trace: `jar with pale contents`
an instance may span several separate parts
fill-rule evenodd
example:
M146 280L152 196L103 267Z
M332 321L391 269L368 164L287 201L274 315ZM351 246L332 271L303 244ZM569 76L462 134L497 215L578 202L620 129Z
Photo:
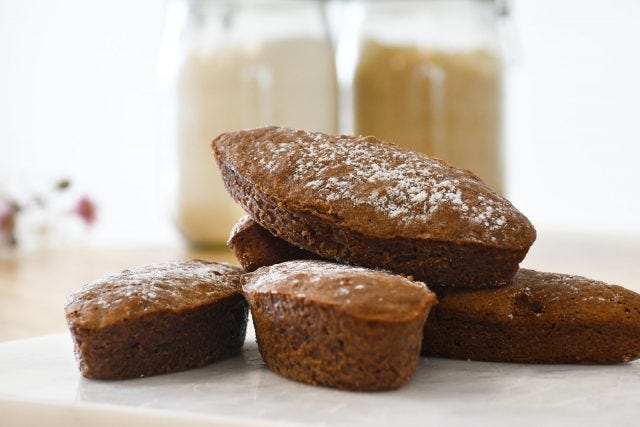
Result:
M224 244L233 225L243 213L226 192L210 147L211 141L220 133L246 128L275 125L333 133L337 131L337 85L334 57L326 26L324 2L319 0L178 0L170 3L160 59L160 70L165 103L165 130L173 149L168 157L177 171L173 180L173 210L177 225L188 242L197 246Z
M353 121L355 134L373 135L413 150L446 160L454 166L470 170L499 192L503 192L502 136L503 114L503 87L504 65L500 47L498 6L496 2L483 0L380 0L360 2L363 18L358 35L357 59L352 83L353 97Z

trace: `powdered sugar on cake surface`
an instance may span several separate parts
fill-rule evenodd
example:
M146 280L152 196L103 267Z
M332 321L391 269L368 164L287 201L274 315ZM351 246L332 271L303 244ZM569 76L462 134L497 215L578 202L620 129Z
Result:
M261 152L255 157L256 163L271 173L277 173L281 167L293 168L290 178L292 182L331 204L338 202L347 202L355 206L368 206L377 212L402 224L425 224L432 220L444 209L448 215L454 212L456 217L476 225L489 232L509 229L513 231L514 224L509 218L520 214L509 202L489 189L474 176L466 171L454 168L443 162L424 155L379 142L373 138L331 137L318 133L289 130L288 138L272 141L266 138L258 143ZM288 164L286 158L295 159L295 165Z
M306 282L313 284L326 279L328 277L338 278L343 277L351 277L356 275L363 276L374 276L382 273L378 271L365 268L336 263L328 261L312 260L296 260L282 263L257 270L255 274L249 274L254 277L250 282L250 289L253 291L267 291L276 288L283 283L299 281L302 279ZM413 283L407 280L407 284Z
M388 282L393 280L404 285L420 289L427 289L425 283L410 280L402 276L381 270L377 270L320 260L294 260L261 268L245 276L245 289L254 292L277 292L282 289L295 290L296 297L304 297L304 289L308 286L314 287L321 283L326 284L328 280L335 281L337 294L343 295L349 294L354 291L371 292L372 282L379 281L382 277Z
M112 318L132 317L160 310L176 310L202 304L238 292L239 280L235 284L231 277L239 275L239 269L229 265L194 260L190 261L178 261L147 265L124 271L86 285L70 297L66 308L66 312L76 312L77 317L85 322L94 322L100 325L108 324Z
M571 304L578 304L586 302L590 304L600 304L619 303L623 298L621 292L622 288L610 285L604 282L575 275L556 273L541 272L527 269L520 269L514 279L514 283L523 284L523 292L532 295L539 293L543 294L542 300L547 304L560 300L565 300L569 297L572 301ZM562 302L567 309L570 307L567 302Z
M375 270L318 260L295 260L260 268L243 276L243 288L246 297L250 299L256 294L265 294L285 296L358 310L358 313L368 316L391 314L394 321L401 321L407 317L414 317L416 309L435 302L436 296L429 291L424 283L410 280L402 276L379 270ZM283 299L273 304L273 309L277 310Z

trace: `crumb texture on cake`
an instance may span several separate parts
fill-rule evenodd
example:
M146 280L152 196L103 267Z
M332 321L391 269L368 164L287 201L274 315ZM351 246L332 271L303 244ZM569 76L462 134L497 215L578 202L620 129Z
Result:
M352 315L367 319L393 321L402 321L415 318L424 312L425 308L435 303L436 297L422 282L416 282L395 274L318 260L295 260L260 269L253 274L246 274L243 289L245 293L267 293L282 294L301 299L309 299L319 303L337 307Z
M542 363L617 363L637 359L640 355L640 295L622 287L578 276L520 269L510 284L501 288L462 291L442 288L438 289L439 305L433 310L425 328L424 354L442 357L503 362Z
M220 135L213 144L219 161L226 163L259 190L280 202L317 215L329 217L340 225L369 236L388 238L399 237L453 241L461 243L481 243L488 246L517 249L528 248L535 239L535 230L527 219L508 201L490 189L478 178L468 171L452 167L445 162L383 142L374 137L332 136L326 134L271 127Z
M234 266L197 260L176 261L140 266L111 275L84 286L69 297L65 308L69 321L79 326L104 327L124 319L131 319L165 310L174 312L200 306L239 293L241 269Z
M412 283L407 279L384 272L367 270L321 261L289 261L269 267L264 267L244 276L243 290L251 309L259 350L267 366L275 372L293 380L350 390L385 390L398 388L411 377L418 365L424 325L428 312L437 299L422 283Z
M257 224L248 214L239 220L233 227L228 240L227 245L233 252L245 271L250 272L264 266L268 266L291 260L302 259L319 259L319 256L311 252L304 250L293 245L284 240L274 236L266 229Z
M74 342L74 349L80 372L85 377L97 379L122 379L161 374L199 367L238 353L243 344L246 330L248 307L241 290L241 269L223 264L194 260L163 263L138 267L110 276L86 286L71 296L65 309L68 326Z

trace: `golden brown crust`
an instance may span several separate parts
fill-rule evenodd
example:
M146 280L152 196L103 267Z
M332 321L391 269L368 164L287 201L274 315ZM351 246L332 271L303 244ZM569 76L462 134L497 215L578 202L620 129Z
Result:
M454 168L442 161L383 142L374 137L337 136L275 127L269 127L222 134L213 143L218 162L224 163L261 192L297 211L303 211L330 219L343 227L371 237L388 238L400 237L447 241L459 244L476 243L498 248L515 249L529 248L535 238L535 231L529 221L505 199L490 189L478 178L468 171Z
M520 269L511 283L502 288L473 290L459 290L448 288L436 288L441 301L432 311L425 328L424 354L433 356L502 362L543 363L617 363L640 358L640 295L620 287L580 277ZM259 256L266 249L265 240L256 239L241 248L248 258ZM287 260L288 252L275 252L271 254L281 262ZM268 234L265 239L274 240L278 238Z
M377 239L355 234L320 222L315 222L309 217L296 216L284 208L269 203L267 199L261 199L263 204L268 207L255 210L269 212L261 217L261 221L271 221L277 229L283 230L281 238L273 236L269 231L258 232L262 227L254 222L251 225L251 238L235 240L234 251L243 259L242 264L273 264L293 259L314 258L304 253L304 257L299 257L297 249L287 241L306 242L308 246L322 248L324 253L333 253L336 260L372 268L381 268L401 274L412 275L417 279L431 284L462 287L485 287L505 285L518 269L518 263L527 251L517 252L487 248L477 245L452 245L447 242L432 242L425 244L409 239ZM244 185L235 187L243 190ZM320 259L331 258L316 256ZM249 199L258 200L258 196Z
M220 135L213 144L227 189L254 219L273 234L296 246L323 257L372 268L385 268L401 274L410 274L431 284L466 287L502 286L510 280L535 237L535 231L527 219L507 201L493 192L469 172L453 168L440 161L387 144L372 138L339 137L278 128L265 128Z
M618 363L640 358L640 295L627 289L582 277L521 269L510 284L504 288L460 291L449 289L438 289L439 304L432 312L425 328L425 340L424 355L501 362L542 363Z
M357 268L321 261L291 261L271 267L264 267L244 276L244 292L251 308L259 348L265 362L274 371L288 378L304 382L352 390L380 390L398 388L411 376L417 367L424 323L431 307L436 301L435 296L424 285L388 273Z
M85 377L103 379L119 379L167 373L201 366L238 352L244 341L248 310L240 288L240 268L227 265L194 260L150 265L128 270L88 285L70 297L65 309L68 325L75 344L75 350L81 374Z
M108 326L120 322L125 318L131 320L165 310L177 312L199 307L227 297L239 294L240 285L239 276L242 272L241 268L221 263L214 263L198 260L168 262L141 266L120 272L86 285L69 297L65 309L68 321L75 325L94 329Z
M412 281L406 278L390 273L317 260L297 260L283 263L260 269L256 273L244 275L243 293L263 293L280 294L331 306L349 315L366 320L385 321L390 322L410 320L420 317L426 308L436 301L435 295L427 289L424 283Z

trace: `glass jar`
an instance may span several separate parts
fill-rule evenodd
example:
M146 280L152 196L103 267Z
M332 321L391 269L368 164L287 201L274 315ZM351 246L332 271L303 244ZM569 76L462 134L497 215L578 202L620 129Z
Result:
M229 0L225 1L182 0L170 2L159 64L165 103L165 131L170 137L173 150L169 160L178 164L174 184L175 201L173 208L179 229L191 244L201 246L225 243L232 226L243 213L226 192L210 147L211 141L222 132L268 125L276 125L335 133L337 129L337 85L334 59L326 24L323 1L303 0Z
M444 159L455 166L471 170L497 191L503 192L502 142L503 102L503 61L500 42L498 5L493 1L471 0L381 0L359 2L363 12L360 29L357 35L357 58L352 80L353 100L353 126L356 134L373 135L411 149Z

